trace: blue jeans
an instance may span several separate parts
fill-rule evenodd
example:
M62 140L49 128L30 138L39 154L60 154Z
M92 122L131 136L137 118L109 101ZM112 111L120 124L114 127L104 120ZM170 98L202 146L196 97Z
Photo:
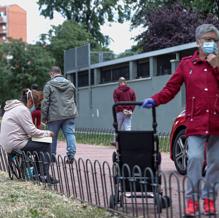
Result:
M76 139L74 134L75 132L75 125L74 120L72 117L71 119L67 119L63 120L53 121L48 123L48 129L53 132L54 132L54 135L53 140L51 146L51 150L52 154L56 155L57 145L57 141L59 130L61 129L63 133L67 143L67 155L75 157L74 156L76 152Z
M215 193L214 187L215 183L219 183L219 136L189 136L187 140L188 146L188 155L187 174L188 178L186 194L186 199L193 198L197 198L199 182L202 177L202 169L204 158L204 151L205 143L207 146L207 150L206 148L207 156L207 169L206 174L204 180L204 186L201 193L202 198L213 198Z

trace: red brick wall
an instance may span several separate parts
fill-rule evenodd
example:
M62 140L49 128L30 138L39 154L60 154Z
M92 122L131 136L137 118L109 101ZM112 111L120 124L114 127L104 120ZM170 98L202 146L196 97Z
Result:
M21 39L26 42L27 40L27 34L26 13L23 9L16 5L12 5L7 8L8 21L8 37L14 38L17 39Z
M7 37L9 38L20 39L25 42L27 41L27 26L26 15L26 11L17 5L9 5L11 6L6 6L7 25ZM3 10L4 7L2 7L1 6L0 11Z

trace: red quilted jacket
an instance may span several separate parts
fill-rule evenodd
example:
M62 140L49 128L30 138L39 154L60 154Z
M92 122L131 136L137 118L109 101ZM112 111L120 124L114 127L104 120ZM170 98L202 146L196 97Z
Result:
M161 91L153 96L151 97L156 101L157 105L164 104L171 100L178 92L180 88L183 83L185 84L186 92L186 117L187 135L219 135L219 72L218 68L214 68L206 61L201 60L198 55L198 50L192 56L186 57L182 59L177 68L175 73L174 73Z

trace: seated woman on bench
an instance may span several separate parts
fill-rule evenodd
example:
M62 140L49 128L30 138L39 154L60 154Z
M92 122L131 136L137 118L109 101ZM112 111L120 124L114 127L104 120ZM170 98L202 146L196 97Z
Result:
M31 141L31 137L40 137L53 136L53 132L46 130L41 130L36 128L32 120L31 113L34 109L40 103L39 98L38 91L34 90L27 89L23 89L20 100L10 100L6 101L6 104L4 108L5 112L2 118L0 136L0 143L6 152L10 153L14 150L19 150L32 153L34 152L43 153L47 163L43 164L43 169L40 176L41 180L53 184L58 183L58 179L52 178L49 174L49 165L50 161L48 155L51 155L51 144L47 143ZM39 157L41 156L39 153Z

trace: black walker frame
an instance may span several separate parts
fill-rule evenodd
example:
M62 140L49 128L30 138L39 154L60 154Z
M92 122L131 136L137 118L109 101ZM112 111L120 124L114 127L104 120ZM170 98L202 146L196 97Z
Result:
M143 102L131 102L125 101L123 102L119 102L114 104L112 108L113 116L114 123L113 124L115 130L116 138L116 150L112 156L114 171L113 175L114 179L115 194L111 194L109 201L109 208L115 208L117 204L124 205L124 197L129 197L154 198L154 202L157 207L157 211L160 213L162 209L170 206L170 198L167 196L163 196L163 194L160 187L161 183L161 176L159 172L161 160L161 156L159 150L159 138L157 134L157 130L156 111L155 107L152 107L152 130L132 130L130 131L118 130L118 125L116 113L116 106L126 106L128 105L141 106Z

